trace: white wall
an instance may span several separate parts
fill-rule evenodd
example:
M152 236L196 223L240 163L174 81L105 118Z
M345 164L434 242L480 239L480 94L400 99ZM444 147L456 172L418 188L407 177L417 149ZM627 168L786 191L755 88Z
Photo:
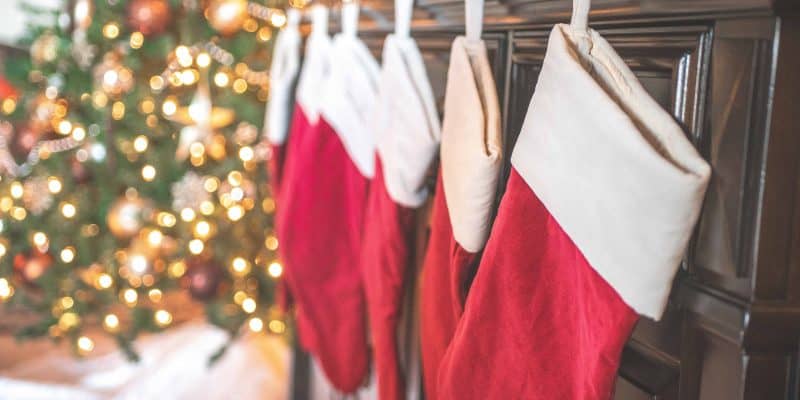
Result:
M19 9L19 4L23 3L55 9L61 8L64 0L0 0L0 43L11 44L24 32L27 24L31 21L23 10Z

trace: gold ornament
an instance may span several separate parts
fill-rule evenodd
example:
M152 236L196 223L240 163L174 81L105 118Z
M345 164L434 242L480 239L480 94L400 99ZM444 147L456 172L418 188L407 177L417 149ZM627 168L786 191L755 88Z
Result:
M139 233L143 225L144 216L149 208L149 204L141 198L131 198L123 197L116 201L112 206L107 215L107 224L112 234L119 238L129 238Z
M233 122L235 115L233 110L225 108L213 107L208 80L208 73L207 69L201 69L196 93L188 107L179 107L175 113L170 116L171 119L185 126L181 131L176 152L176 159L185 160L191 153L191 147L197 143L206 146L212 146L215 130L226 126Z
M167 0L134 0L129 3L128 10L128 22L131 27L145 35L151 35L158 34L164 31L172 20L171 8Z
M131 70L124 66L121 62L121 56L114 52L110 52L105 55L103 61L94 70L94 74L95 86L100 88L108 95L115 97L128 92L133 87L134 79Z
M58 55L58 37L51 32L47 31L40 36L32 43L30 50L33 63L39 65L37 64L49 63L55 61Z
M205 12L205 15L211 26L223 35L231 35L237 32L241 29L248 17L248 4L247 0L211 0Z

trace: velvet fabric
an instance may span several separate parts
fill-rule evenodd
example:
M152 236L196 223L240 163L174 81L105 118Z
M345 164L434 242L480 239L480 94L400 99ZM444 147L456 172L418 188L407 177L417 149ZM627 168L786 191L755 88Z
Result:
M387 190L380 156L376 156L376 174L371 186L365 225L361 264L367 298L370 327L374 350L375 366L377 373L379 400L400 400L405 398L405 380L399 354L398 329L404 303L404 295L413 275L411 264L415 224L415 209L405 207L393 201Z
M537 197L516 170L512 169L505 194L466 303L464 315L439 369L437 399L470 399L591 400L611 399L622 349L638 318L637 314L594 269Z
M281 256L285 265L285 278L295 302L301 345L316 358L333 386L344 393L354 392L364 382L368 369L369 359L366 335L366 308L359 267L360 249L369 182L359 171L348 155L338 135L322 116L315 124L310 123L301 106L297 107L293 120L288 161L281 190L277 225Z
M431 219L431 232L422 273L420 322L421 336L420 340L422 355L424 389L427 400L434 400L439 398L437 394L437 377L440 363L451 340L463 311L464 304L475 269L480 258L480 253L472 253L466 250L455 240L447 206L441 171L438 178Z

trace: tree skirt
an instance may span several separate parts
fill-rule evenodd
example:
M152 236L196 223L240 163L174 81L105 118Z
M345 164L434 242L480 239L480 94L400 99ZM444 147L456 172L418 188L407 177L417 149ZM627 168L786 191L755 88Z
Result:
M232 344L223 357L212 366L208 365L209 357L226 342L226 334L217 328L201 323L188 323L161 334L145 336L137 341L135 347L142 360L131 364L117 349L114 340L100 334L94 336L96 343L92 356L82 359L75 358L66 345L55 345L45 340L18 343L6 335L0 338L0 399L30 400L159 399L285 399L288 393L289 381L290 349L283 339L262 334L245 336Z

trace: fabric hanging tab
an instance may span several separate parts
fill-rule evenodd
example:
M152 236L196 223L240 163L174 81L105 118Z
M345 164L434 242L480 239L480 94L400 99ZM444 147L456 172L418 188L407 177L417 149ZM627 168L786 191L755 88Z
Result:
M312 7L312 26L311 35L327 35L328 31L328 23L329 13L328 8L322 5L316 5Z
M359 19L359 5L355 2L347 2L342 6L341 13L341 25L343 34L353 37L357 36Z
M410 27L413 14L413 0L395 0L395 35L402 38L410 37Z
M301 20L302 16L299 10L295 8L289 8L286 13L287 19L287 28L296 29L298 28Z
M465 0L466 38L469 43L474 43L481 40L483 20L484 10L484 0Z
M573 0L573 8L571 17L570 24L574 32L586 32L588 28L588 17L590 10L591 4L591 0Z

